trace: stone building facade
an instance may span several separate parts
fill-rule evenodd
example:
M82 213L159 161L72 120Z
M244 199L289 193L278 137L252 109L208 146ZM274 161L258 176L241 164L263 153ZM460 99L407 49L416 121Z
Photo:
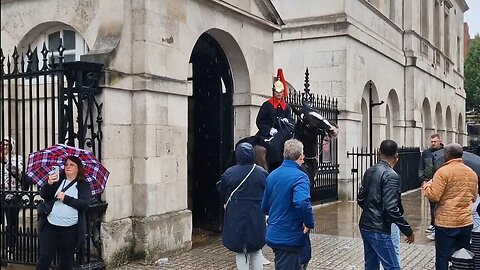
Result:
M373 108L373 144L377 146L382 138L392 138L406 146L425 146L428 135L438 131L447 142L465 143L465 94L463 87L463 14L468 8L463 0L371 0L161 0L65 0L25 1L3 0L1 8L1 46L5 56L11 55L15 45L24 53L29 45L54 47L60 38L69 43L65 61L79 60L104 63L101 100L103 104L103 162L111 173L103 198L109 205L102 223L104 257L109 264L120 263L136 253L152 260L161 253L190 248L193 226L219 230L219 203L215 199L215 183L226 166L235 140L256 133L255 119L259 106L271 93L272 76L276 67L282 67L290 84L298 89L302 89L305 67L310 69L311 91L338 98L340 112L340 135L338 139L340 176L344 185L341 192L347 194L350 161L346 159L346 152L353 147L368 145L369 86L372 81L372 102L377 103L383 100L384 104Z
M255 119L259 106L270 93L273 71L273 33L281 28L282 20L269 0L86 0L6 1L1 5L1 46L6 57L12 55L14 46L18 46L20 52L26 52L28 45L41 47L45 41L48 47L55 48L61 37L66 48L65 61L81 60L104 63L101 100L103 104L103 162L111 173L103 199L109 204L102 225L104 256L109 264L120 263L134 254L144 256L148 259L156 258L159 254L191 247L192 228L197 221L201 225L212 216L205 198L215 193L214 184L228 164L227 159L235 140L256 132ZM218 229L218 224L209 224ZM202 194L206 186L208 193Z
M308 67L313 91L338 98L340 114L339 158L340 166L340 178L344 180L341 190L342 194L351 194L350 173L351 160L347 159L346 152L354 147L367 147L369 143L369 106L371 96L373 103L385 103L372 108L373 146L377 147L382 139L389 138L396 140L401 146L426 146L431 133L439 133L445 142L456 142L466 145L465 110L465 92L463 88L463 34L463 14L468 8L464 0L407 0L403 1L381 0L347 0L339 1L317 0L297 0L294 5L290 1L272 0L285 23L281 31L275 33L274 65L283 67L292 85L302 85L303 75L300 71ZM373 81L371 94L369 88L369 81Z

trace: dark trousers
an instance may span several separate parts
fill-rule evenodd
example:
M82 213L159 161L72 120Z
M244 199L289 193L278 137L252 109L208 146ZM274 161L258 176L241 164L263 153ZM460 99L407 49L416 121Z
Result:
M2 205L0 217L0 224L2 224L5 216L6 222L5 226L6 236L6 247L10 248L12 251L16 244L16 242L19 224L19 213L20 209L17 204L18 200L15 196L13 199L7 200L5 201L5 205L6 206ZM3 245L2 243L2 247L4 247Z
M429 201L430 209L430 214L431 220L430 224L431 226L435 226L435 211L436 203L431 201Z
M435 238L436 260L435 265L437 270L448 270L448 262L454 252L462 248L470 249L471 232L474 225L464 227L458 228L445 228L436 226L435 231Z
M78 232L78 225L74 225L69 227L54 226L47 221L46 222L39 234L39 238L40 252L36 270L48 270L57 252L58 252L60 264L60 269L65 270L69 270L73 269L73 263L75 246Z
M280 249L274 248L273 251L275 255L275 270L302 270L302 267L300 261L300 250L296 251L297 250L290 250Z

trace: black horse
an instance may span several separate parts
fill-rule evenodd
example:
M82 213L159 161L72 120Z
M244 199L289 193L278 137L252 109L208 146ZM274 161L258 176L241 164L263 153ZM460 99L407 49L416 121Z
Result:
M259 145L264 146L267 150L267 161L269 165L269 169L272 170L279 166L283 160L283 148L285 141L292 138L296 138L303 143L305 159L304 168L312 180L319 166L316 159L317 153L318 141L319 135L323 143L324 139L330 140L338 135L338 130L337 126L326 119L306 101L303 101L303 105L299 110L292 106L293 113L297 116L297 120L295 124L278 120L279 128L278 133L271 137L266 138L256 135L239 140L236 145L246 141L254 146Z

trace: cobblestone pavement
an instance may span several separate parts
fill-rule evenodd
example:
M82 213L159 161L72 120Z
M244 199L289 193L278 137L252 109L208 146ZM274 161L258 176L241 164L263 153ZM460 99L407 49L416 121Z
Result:
M363 269L363 245L359 234L358 221L361 211L354 202L348 202L344 201L315 206L314 211L316 226L311 235L312 250L313 254L308 269L313 270L350 270ZM168 263L157 267L152 263L143 263L135 262L113 269L116 270L140 270L153 269L204 270L235 269L235 255L222 246L220 234L214 234L209 232L205 234L194 232L194 248L187 252L169 257ZM421 190L402 195L402 200L405 210L405 215L416 235L415 244L409 245L405 243L401 244L402 269L409 270L427 270L434 269L435 254L433 242L426 240L424 230L429 226L429 207L428 202L422 195ZM274 269L273 261L274 257L272 250L266 246L263 250L264 255L273 263L263 268L267 270ZM21 268L11 266L7 269L33 269L27 267Z
M362 240L358 238L313 234L312 233L311 238L313 254L308 267L309 270L339 270L337 269L350 270L363 269L363 247ZM197 269L206 270L229 269L236 269L234 253L227 250L222 246L220 237L213 242L207 245L201 247L195 248L188 252L174 256L169 258L168 264L158 266L135 263L116 268L116 270L155 269L171 269L192 270ZM434 269L434 247L430 245L401 244L402 269L408 270L429 269ZM266 270L274 269L273 262L274 257L271 248L265 247L262 252L273 263L263 268Z
M361 212L354 202L336 202L314 208L316 227L311 234L312 252L312 259L309 264L308 270L350 270L363 269L363 247L358 228L358 220ZM402 200L405 210L406 219L411 225L416 237L416 243L411 245L401 243L402 270L425 270L434 269L435 253L433 242L426 240L424 230L429 224L429 209L428 202L422 195L420 190L404 194ZM189 251L169 258L169 263L158 267L151 264L134 263L117 268L114 270L155 269L202 270L235 269L235 255L222 246L220 235L216 235L210 242L194 248ZM274 269L273 263L274 257L273 252L269 247L265 247L262 252L272 263L263 269L268 270Z

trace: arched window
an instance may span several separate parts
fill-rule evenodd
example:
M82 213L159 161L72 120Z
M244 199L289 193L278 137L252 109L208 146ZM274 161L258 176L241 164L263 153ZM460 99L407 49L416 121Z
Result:
M62 39L64 50L63 54L64 58L64 62L69 62L80 61L80 56L89 52L89 48L85 41L83 37L73 29L65 26L60 27L52 28L47 31L41 33L36 40L36 41L31 44L33 48L37 47L37 50L39 59L42 59L41 51L43 47L44 42L49 52L48 57L49 61L51 60L53 51L53 56L56 63L60 62L58 61L59 54L57 50L60 43L60 39Z

